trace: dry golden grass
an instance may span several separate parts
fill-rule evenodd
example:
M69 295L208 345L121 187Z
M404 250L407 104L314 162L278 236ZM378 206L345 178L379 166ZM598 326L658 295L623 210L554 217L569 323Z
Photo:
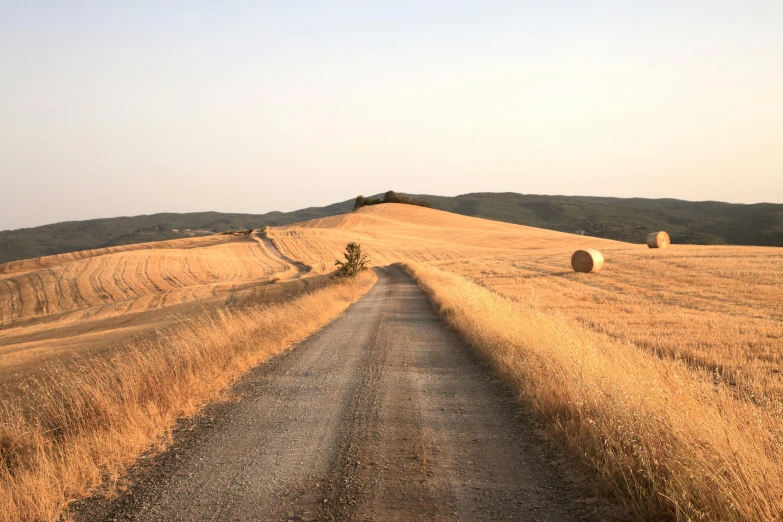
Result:
M180 416L193 413L206 401L214 398L248 369L310 334L337 316L374 284L375 273L365 271L357 278L337 283L287 302L241 310L224 309L215 315L198 317L177 326L155 341L129 343L110 358L97 358L66 367L52 368L46 376L29 382L22 402L7 398L0 405L0 521L56 521L68 501L83 495L103 481L114 481L125 466L161 438Z
M270 232L287 254L315 266L328 267L347 241L359 241L376 264L422 261L448 271L443 273L419 264L413 269L447 320L488 357L550 425L601 472L642 517L690 520L783 520L783 385L781 350L783 338L783 257L778 248L673 246L664 250L475 219L414 207L380 205L349 214L274 229ZM575 274L569 264L572 252L595 247L607 260L602 272L595 274Z
M752 402L780 409L783 404L783 279L783 256L778 248L748 247L709 247L676 245L664 250L654 250L633 246L611 252L604 270L597 274L576 274L569 269L565 252L551 251L507 257L439 263L440 268L463 275L520 303L534 302L547 314L561 314L585 327L658 355L683 360L690 365L730 384L738 395Z
M186 312L182 305L188 303L204 304L227 299L239 292L267 284L273 276L283 280L298 273L296 268L275 255L255 235L239 236L215 236L158 242L52 256L0 265L0 383L9 380L41 365L42 361L78 353L83 355L146 329L165 326L175 314Z
M454 274L422 265L412 265L409 269L435 305L444 319L485 355L520 394L523 400L534 407L545 421L614 485L617 491L632 504L638 514L647 519L676 518L682 520L780 520L783 516L783 424L779 411L774 412L735 397L732 389L720 381L716 382L677 360L662 358L553 314L531 300L511 300Z
M283 254L313 267L315 272L328 272L349 241L360 242L375 266L398 262L414 263L413 272L447 320L489 359L552 428L602 473L642 517L690 520L771 520L783 518L783 380L780 351L783 338L783 257L776 248L673 246L664 250L466 217L413 206L386 204L362 208L354 213L268 230ZM0 352L5 360L21 360L26 353L32 366L47 351L108 336L100 324L122 333L171 309L193 318L202 299L248 293L271 276L292 275L294 269L248 238L209 238L47 258L0 266L0 302L6 322L0 325ZM137 427L128 427L101 395L107 381L81 377L65 388L71 402L97 411L111 431L87 433L79 444L54 446L41 434L32 447L45 449L52 476L62 477L67 466L74 466L76 479L60 479L48 490L42 486L45 474L30 475L28 489L9 483L17 494L0 499L0 507L34 513L32 504L17 504L51 492L44 505L53 506L95 484L100 473L115 473L179 415L217 393L201 384L199 375L213 375L212 359L223 365L214 345L245 346L244 336L224 333L221 341L199 343L193 328L233 330L219 320L204 320L164 340L187 354L189 342L197 345L198 372L182 369L176 359L158 373L146 358L164 357L152 344L137 345L96 373L92 366L84 375L108 375L122 364L130 376L126 393ZM147 371L157 384L173 373L179 395L160 412L154 397L139 407L139 390L148 385ZM575 274L569 265L572 252L595 247L607 260L600 274ZM10 424L0 442L6 464L19 470L20 442L28 426ZM254 355L217 380L217 390L264 355ZM38 407L56 425L58 397L48 396ZM112 449L125 431L147 435ZM282 321L265 308L252 321ZM69 334L78 324L97 329L95 334ZM246 316L237 312L225 316L239 326ZM43 519L55 511L37 513Z
M291 257L328 270L348 241L358 241L370 255L372 264L383 265L395 262L425 261L469 278L519 302L536 301L546 313L561 314L590 328L662 356L679 358L730 383L760 402L783 397L783 353L783 257L779 248L753 247L712 247L677 245L653 251L643 244L629 244L472 218L414 206L387 204L360 208L358 212L272 229L269 233ZM569 265L572 252L588 247L599 249L607 260L602 272L595 274L576 274Z

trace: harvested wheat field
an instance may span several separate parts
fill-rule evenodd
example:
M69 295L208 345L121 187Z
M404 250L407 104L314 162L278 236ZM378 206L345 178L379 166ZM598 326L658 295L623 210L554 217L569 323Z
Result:
M484 377L458 342L487 362L528 412L532 411L561 450L590 465L602 478L599 483L641 520L775 520L783 518L783 256L779 248L670 246L662 249L473 218L409 205L379 204L344 215L267 229L262 236L217 236L50 257L0 266L0 373L22 379L46 361L89 352L97 355L65 393L74 417L63 420L45 391L64 382L59 373L31 384L38 402L4 407L0 449L2 453L0 509L26 520L54 520L68 502L101 483L117 481L126 465L163 435L179 417L196 411L250 367L323 326L359 299L345 315L248 383L254 409L242 401L213 411L239 427L269 417L249 433L209 426L194 429L212 455L195 452L182 462L169 456L157 473L164 479L75 514L83 519L167 517L184 508L205 519L215 516L208 491L238 520L243 509L284 488L292 503L274 503L275 515L357 519L399 516L436 519L494 513L494 519L610 519L609 511L582 509L597 504L547 475L561 465L538 460L525 463L539 478L508 467L525 449L505 454L524 438L524 448L537 446L531 428L510 421L520 415L493 404L503 396L482 384ZM358 281L333 286L325 276L350 241L360 243L375 268L400 263L409 276L396 269L365 272ZM575 250L599 250L605 261L598 273L575 273L570 262ZM258 449L254 436L263 436L289 467L268 474L269 459L262 454L243 460ZM268 290L289 285L312 291L283 304L270 302ZM553 502L543 511L525 511L547 501L530 492L553 488L572 500ZM448 486L469 480L489 489L467 499ZM111 416L115 431L101 431L80 415L97 415ZM450 331L438 326L411 277ZM101 439L134 441L109 453ZM296 445L299 437L318 429L318 443ZM236 471L203 467L225 461L243 472L238 484ZM251 446L241 451L221 446L222 437ZM30 423L24 408L40 411L45 424ZM503 487L478 474L495 468ZM176 376L172 389L164 392L166 377L158 365ZM77 481L63 472L85 460ZM394 463L379 475L370 470L379 461ZM134 411L130 424L117 421L117 412ZM19 442L31 431L38 435L31 447ZM118 394L107 391L117 379L125 383ZM52 427L65 436L55 441L46 434ZM462 466L458 454L470 455L471 466ZM301 397L295 407L279 397ZM151 505L134 505L133 498L150 499ZM127 382L115 374L126 367ZM28 456L45 454L44 464Z
M4 383L0 404L0 520L57 520L68 502L97 486L115 483L125 467L150 448L165 446L167 434L179 417L195 414L206 402L216 398L248 369L297 342L330 321L371 287L375 278L371 272L354 281L337 284L322 276L305 277L308 268L285 257L264 234L248 233L159 242L53 256L0 265L0 383Z
M415 206L396 204L385 204L361 208L353 213L308 221L295 225L271 228L269 234L287 256L303 261L318 271L329 271L334 260L343 250L346 243L352 240L361 243L375 265L380 266L395 262L422 261L434 261L448 259L470 259L495 255L512 255L516 253L543 249L593 247L603 250L626 247L627 244L604 239L579 236L553 231L469 217Z
M301 225L268 229L265 234L221 235L108 248L13 262L0 266L0 383L18 380L47 362L65 360L99 351L135 335L147 334L219 305L239 300L258 301L260 294L276 295L280 291L268 284L273 278L296 288L317 285L310 276L332 272L334 262L349 241L360 241L376 266L402 261L431 261L501 255L573 243L575 236L527 227L470 218L412 206L392 204L364 208L354 213L306 222ZM604 249L624 244L590 237L585 242Z
M9 263L0 266L0 383L25 375L28 367L39 368L44 361L82 355L138 333L166 327L176 320L244 294L263 292L272 277L284 281L300 275L300 269L287 261L269 245L269 240L254 234L242 235L223 235L108 248Z
M362 242L377 264L418 261L410 269L447 321L489 358L519 392L522 400L537 409L550 428L602 474L641 517L693 520L774 520L783 518L783 292L783 254L779 248L673 246L663 250L462 217L425 209L380 204L352 214L276 229L272 232L286 252L313 264L326 263L347 239ZM607 260L600 274L574 274L569 262L573 250L592 247L601 251Z
M783 396L783 258L779 249L762 247L716 247L677 245L665 251L650 251L634 248L612 252L607 270L593 276L576 274L564 269L560 252L543 252L525 256L491 258L467 262L437 263L440 268L466 277L516 302L533 304L548 314L560 315L589 330L605 334L610 338L663 357L681 360L697 370L729 384L738 393L757 403L774 402L779 406Z

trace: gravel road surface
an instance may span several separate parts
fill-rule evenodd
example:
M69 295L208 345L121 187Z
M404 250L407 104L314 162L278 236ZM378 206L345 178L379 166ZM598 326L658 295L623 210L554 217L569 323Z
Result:
M200 416L181 422L170 449L137 465L130 474L130 484L116 499L92 498L77 504L72 515L78 520L204 521L289 520L514 520L521 521L624 520L622 511L597 495L589 473L577 462L561 458L509 392L458 338L443 326L416 285L399 268L378 269L379 279L374 288L337 320L289 352L250 372L231 392L229 400L209 406Z

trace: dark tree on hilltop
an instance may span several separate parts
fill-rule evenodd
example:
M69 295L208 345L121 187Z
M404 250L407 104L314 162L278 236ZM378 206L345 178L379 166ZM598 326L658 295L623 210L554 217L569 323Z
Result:
M356 198L353 209L356 210L364 206L373 205L384 203L398 203L432 208L432 206L429 202L416 198L412 199L404 196L399 196L393 191L387 191L385 194L383 199L375 198L366 198L360 195Z
M366 254L362 253L360 245L354 242L350 242L346 247L346 250L344 254L345 261L336 260L334 265L339 267L334 277L349 277L354 276L360 271L365 269L369 258Z
M383 203L382 199L374 198L366 198L363 196L359 195L356 199L353 210L356 210L364 206L373 205Z

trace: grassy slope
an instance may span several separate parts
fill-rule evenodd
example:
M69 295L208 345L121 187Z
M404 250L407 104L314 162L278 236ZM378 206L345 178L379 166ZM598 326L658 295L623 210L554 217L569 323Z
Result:
M572 196L544 196L509 193L474 193L455 197L421 196L439 209L466 215L569 232L582 229L589 235L637 243L642 242L647 232L662 229L669 231L674 242L698 244L727 244L783 246L783 204L740 205L716 202L692 202L670 199L626 199ZM211 212L180 214L171 213L59 223L40 227L0 232L0 263L59 253L183 237L182 230L187 228L214 231L282 225L349 212L352 207L353 199L323 207L313 207L292 212L271 212L264 214L230 214Z

